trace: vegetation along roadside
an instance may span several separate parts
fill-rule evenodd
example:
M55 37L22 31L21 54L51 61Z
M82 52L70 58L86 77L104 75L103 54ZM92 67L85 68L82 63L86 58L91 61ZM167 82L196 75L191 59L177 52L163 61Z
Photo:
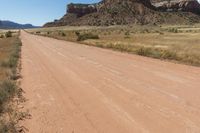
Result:
M19 38L20 32L21 31L6 31L8 32L4 32L0 33L1 38L0 39L0 132L3 133L16 133L20 132L25 131L25 128L19 126L19 121L24 119L24 118L28 116L28 112L22 112L20 108L20 103L25 102L25 98L22 96L23 92L23 91L19 86L20 83L18 79L20 78L20 58L21 48L22 44Z
M178 63L196 66L200 66L200 56L199 52L200 48L200 41L199 36L200 34L199 25L192 26L179 26L181 25L174 26L170 26L165 25L161 26L147 26L131 25L129 26L102 27L72 27L68 26L64 27L42 28L40 29L26 30L30 33L54 38L62 40L77 42L79 43L102 48L112 49L117 51L126 52L133 54L155 58L159 59L172 61Z

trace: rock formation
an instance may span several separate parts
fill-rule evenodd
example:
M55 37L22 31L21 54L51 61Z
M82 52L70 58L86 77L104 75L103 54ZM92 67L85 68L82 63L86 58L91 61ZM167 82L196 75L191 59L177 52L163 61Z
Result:
M72 13L77 15L77 17L80 17L85 15L88 14L92 13L97 12L97 8L98 4L74 4L72 3L68 5L67 8L67 13Z
M176 0L172 1L168 0L169 1L163 0L153 0L152 4L150 0L102 0L101 2L93 4L74 4L72 3L67 6L67 13L60 20L48 23L43 26L46 27L54 26L75 25L91 25L96 26L121 25L137 23L140 24L148 24L150 23L155 24L168 23L172 24L177 23L183 23L200 22L200 4L195 0L182 0L180 1Z
M169 1L159 2L155 4L156 8L160 11L179 11L190 12L198 14L200 14L200 4L195 0L182 0L178 1L176 0L172 0L174 1Z

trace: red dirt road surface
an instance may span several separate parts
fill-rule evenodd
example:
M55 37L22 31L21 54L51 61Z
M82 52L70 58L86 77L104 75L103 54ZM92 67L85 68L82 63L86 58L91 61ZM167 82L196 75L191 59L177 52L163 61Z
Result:
M50 38L32 35L22 32L21 37L23 43L22 50L22 88L26 91L25 96L28 100L25 104L26 109L30 111L32 118L23 122L24 126L29 129L29 133L200 133L200 68L166 62L159 60L102 49L54 39Z

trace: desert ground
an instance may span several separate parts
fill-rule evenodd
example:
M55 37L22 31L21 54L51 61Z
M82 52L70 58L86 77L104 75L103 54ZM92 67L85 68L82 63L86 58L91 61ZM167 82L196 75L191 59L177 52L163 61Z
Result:
M199 39L200 33L200 27L197 23L196 25L162 25L158 26L148 25L141 25L143 26L138 25L120 26L100 27L82 26L78 27L66 26L62 27L44 28L38 29L28 30L29 33L45 36L52 37L58 39L76 42L83 44L105 48L111 49L123 52L128 52L128 53L151 57L175 62L197 66L200 66L200 37ZM77 32L79 34L78 37L82 37L80 41L77 41ZM93 38L97 36L99 38Z
M200 93L200 68L191 65L198 65L199 51L199 32L195 27L195 31L189 27L189 29L178 29L178 34L176 30L168 31L160 31L160 29L155 33L145 33L127 33L122 32L123 37L120 37L116 34L106 33L96 30L100 35L100 39L94 40L89 39L78 43L75 39L74 29L71 30L71 35L74 42L65 41L69 35L70 30L66 31L60 37L57 33L64 30L58 29L38 29L25 32L21 31L22 49L22 69L21 73L22 77L21 86L25 92L24 96L28 99L24 106L31 114L32 118L21 122L28 129L30 133L200 133L200 101L199 97ZM190 65L178 64L176 62L150 58L112 50L99 48L81 44L98 41L105 42L105 40L116 41L120 40L125 43L134 42L139 45L140 41L142 46L159 47L172 50L177 47L177 54L183 53L187 53L189 48L197 58L194 64L186 61ZM29 32L47 36L52 33L52 38L30 34ZM108 35L107 39L102 34ZM111 35L116 37L111 40ZM85 31L78 29L81 33ZM179 30L185 30L183 33ZM149 38L155 38L153 41Z
M1 5L0 20L0 133L200 133L200 12L200 0L89 0L54 1L26 0L8 2L4 1Z

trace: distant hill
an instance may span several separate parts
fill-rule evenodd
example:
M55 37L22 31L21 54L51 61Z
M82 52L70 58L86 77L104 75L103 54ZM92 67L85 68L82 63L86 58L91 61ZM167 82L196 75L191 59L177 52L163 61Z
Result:
M104 26L115 25L138 24L187 24L200 23L200 5L197 0L102 0L101 2L94 4L74 4L72 3L67 6L67 12L61 19L50 22L44 25L44 27L60 26L69 25L77 26L82 25Z
M10 21L6 21L0 20L0 29L26 29L31 28L35 28L38 26L34 26L31 24L20 24Z

